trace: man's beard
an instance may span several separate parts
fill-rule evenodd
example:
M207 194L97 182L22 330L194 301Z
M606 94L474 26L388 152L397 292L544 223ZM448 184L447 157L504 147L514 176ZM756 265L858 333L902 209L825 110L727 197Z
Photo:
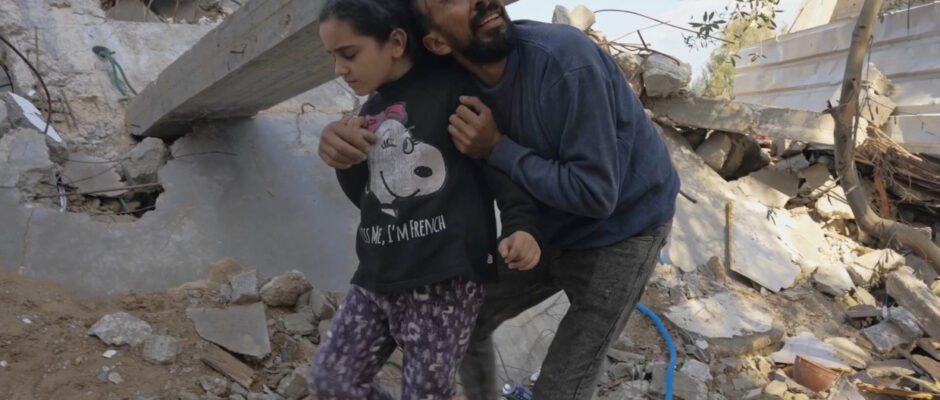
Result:
M469 43L460 47L455 47L456 51L465 58L474 63L485 64L500 61L508 57L515 44L515 33L513 24L509 19L503 6L496 1L491 1L488 7L479 6L470 19L470 26L471 38ZM493 12L498 12L504 23L503 27L491 31L487 41L481 40L477 34L480 22Z

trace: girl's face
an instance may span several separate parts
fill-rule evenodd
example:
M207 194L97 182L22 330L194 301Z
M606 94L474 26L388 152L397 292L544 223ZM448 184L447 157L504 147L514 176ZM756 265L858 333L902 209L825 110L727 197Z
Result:
M331 18L320 24L320 37L329 53L334 57L335 74L343 78L358 96L364 96L372 93L383 84L391 80L392 73L395 62L404 56L407 36L401 29L394 30L390 36L388 41L381 43L372 37L360 34L347 22Z

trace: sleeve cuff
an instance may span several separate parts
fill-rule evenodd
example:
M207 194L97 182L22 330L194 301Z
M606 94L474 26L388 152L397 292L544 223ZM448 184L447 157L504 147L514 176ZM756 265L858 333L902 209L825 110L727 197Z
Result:
M526 150L525 148L503 134L499 140L487 160L489 164L507 174L508 176L512 176L512 169L518 159L522 157Z

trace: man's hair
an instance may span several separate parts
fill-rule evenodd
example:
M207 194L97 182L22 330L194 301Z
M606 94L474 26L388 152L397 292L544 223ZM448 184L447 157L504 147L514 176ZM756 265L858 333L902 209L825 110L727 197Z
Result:
M432 21L430 15L422 11L422 2L426 8L427 6L427 0L405 0L409 5L412 17L415 27L416 33L421 38L425 37L430 31L432 27Z
M403 29L408 35L406 47L407 54L414 59L421 57L423 47L420 43L422 36L419 32L413 13L411 0L328 0L322 8L318 18L319 24L331 19L349 23L358 34L373 38L380 43L387 43L392 32L396 29Z

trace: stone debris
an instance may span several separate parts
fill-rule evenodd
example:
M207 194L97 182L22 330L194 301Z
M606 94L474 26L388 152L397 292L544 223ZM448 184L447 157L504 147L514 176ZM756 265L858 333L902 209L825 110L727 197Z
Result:
M855 283L860 286L864 287L868 287L881 281L882 277L904 265L905 261L904 257L892 250L877 250L857 258L848 265L848 271Z
M872 357L870 353L856 344L848 338L836 337L824 339L824 342L834 348L840 360L846 363L853 368L862 370L867 368L868 364L872 362Z
M579 5L569 11L565 6L557 5L553 13L552 23L568 25L572 26L582 31L586 31L595 23L596 19L594 13L589 9L583 5Z
M837 297L842 296L855 288L855 285L848 271L844 266L836 264L824 264L819 266L813 276L814 282L821 292Z
M888 315L887 319L877 324L861 330L865 337L875 348L879 353L886 354L898 347L904 345L911 343L925 335L912 314L902 308L896 307L888 310Z
M300 271L294 270L270 280L261 287L260 294L262 301L269 306L276 307L291 307L297 304L298 298L303 294L313 288Z
M126 345L135 346L142 344L149 338L152 332L152 327L147 323L125 312L114 313L103 317L90 328L87 334L97 337L106 344L118 346Z
M288 333L299 335L310 335L318 331L311 322L310 316L299 313L291 314L284 316L284 326Z
M671 307L666 313L667 318L682 329L709 338L729 338L755 333L769 332L773 327L773 317L764 309L745 298L731 293L721 293L709 298L689 300L685 303Z
M179 339L167 336L153 335L145 341L143 349L143 355L144 359L156 364L168 364L175 361L180 352L180 348Z
M257 272L254 270L248 270L231 276L228 282L221 286L220 292L224 300L231 304L246 304L256 302L260 299L259 293Z
M111 189L118 189L114 191L93 194L99 197L117 197L127 192L123 188L127 185L122 181L120 176L115 170L112 164L106 159L82 153L74 153L69 155L69 159L63 163L63 171L61 177L64 184L76 187L78 191L85 192L99 191Z
M254 357L263 358L272 351L268 335L268 328L264 305L259 303L249 305L231 306L225 309L215 309L191 308L187 310L187 315L194 323L199 336L232 352Z
M931 292L925 283L918 278L909 269L902 269L889 275L886 286L888 294L902 306L909 311L922 329L930 336L935 339L940 339L940 298Z
M120 384L124 382L124 380L122 376L117 372L111 372L107 374L107 381L112 383L115 384Z
M848 370L852 369L840 359L835 347L819 339L812 332L804 332L798 335L785 339L784 348L770 356L775 362L782 364L793 364L797 356L803 357L828 368L839 370Z
M836 186L821 196L816 204L816 210L823 218L830 219L854 220L854 215L847 201L845 193L842 187Z
M106 351L101 356L107 359L110 359L117 355L119 353L115 350L111 349Z
M661 54L653 54L646 58L642 65L643 73L643 79L646 95L652 97L668 97L679 92L687 87L691 81L692 76L691 67L688 63L683 62Z
M121 163L121 167L122 173L128 183L136 185L158 182L158 172L166 163L170 156L170 150L162 140L153 137L149 137L140 142L130 153L127 160Z
M307 379L308 371L307 367L299 367L283 378L278 385L276 392L282 396L287 400L299 400L308 394L308 383Z

